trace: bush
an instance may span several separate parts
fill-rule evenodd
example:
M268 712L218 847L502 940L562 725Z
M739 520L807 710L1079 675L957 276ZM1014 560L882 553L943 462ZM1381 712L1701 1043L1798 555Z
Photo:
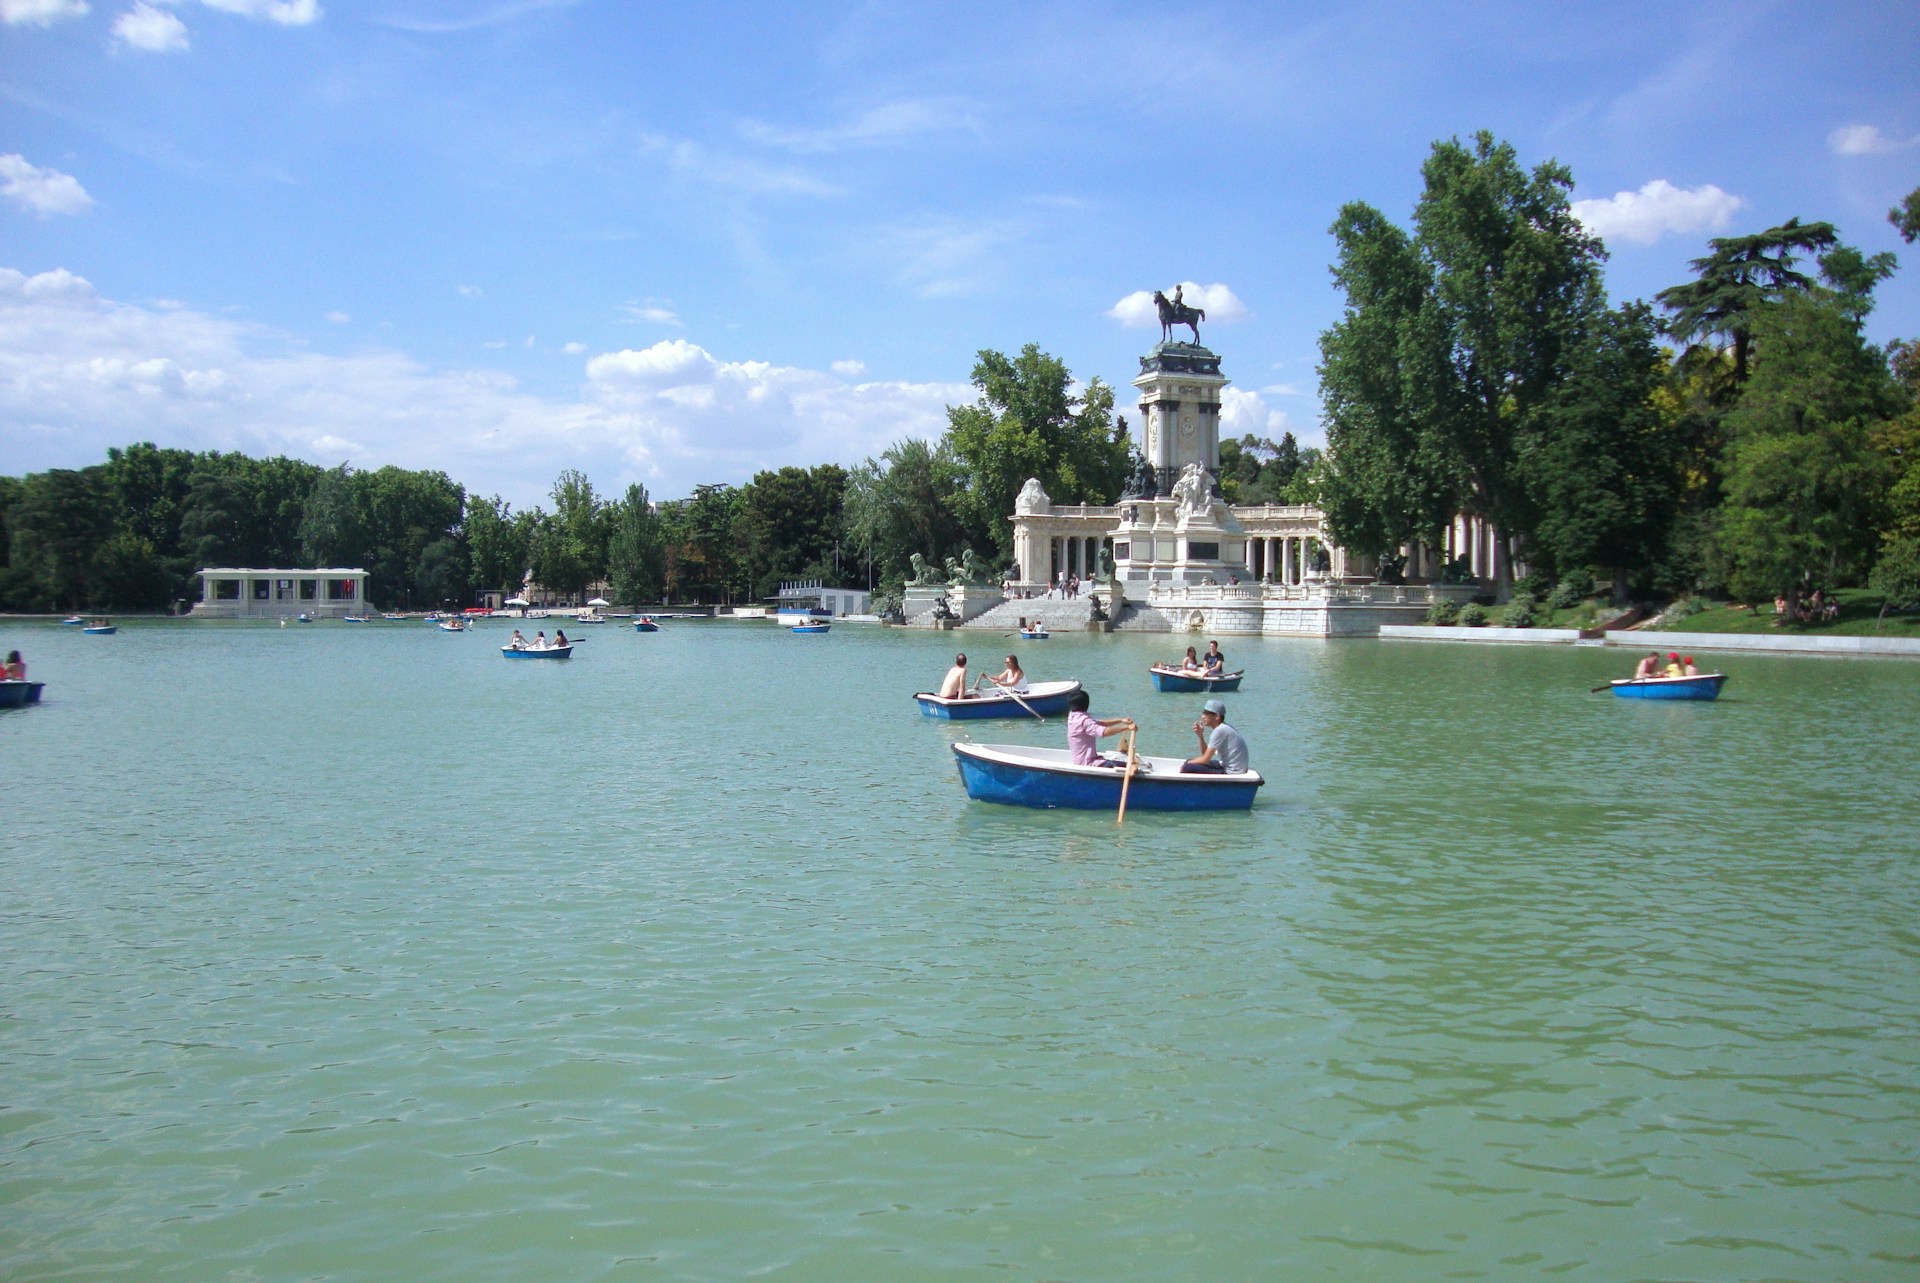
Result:
M1515 595L1501 613L1500 620L1502 626L1513 628L1527 628L1532 626L1534 612L1537 606L1537 600L1529 594L1520 593Z
M1477 627L1484 626L1487 621L1486 609L1477 602L1470 602L1460 608L1457 618L1459 625L1470 627Z
M1562 577L1547 599L1549 606L1556 610L1570 609L1596 594L1595 584L1592 575L1584 569L1577 569Z
M1532 597L1537 600L1546 595L1550 586L1550 581L1545 572L1534 570L1514 582L1513 589L1516 597L1523 595Z
M1450 600L1436 600L1430 606L1426 619L1427 624L1442 626L1450 626L1456 623L1460 614L1460 604Z

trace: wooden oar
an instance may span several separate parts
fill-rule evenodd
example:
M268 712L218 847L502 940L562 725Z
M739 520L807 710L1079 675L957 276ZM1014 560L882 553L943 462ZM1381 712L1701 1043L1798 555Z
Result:
M1613 683L1609 682L1608 684L1591 688L1590 693L1598 693L1608 691L1613 688Z
M1022 699L1019 694L1009 687L1002 686L995 681L994 685L996 690L1009 696L1025 710L1043 722L1045 718ZM981 676L992 680L984 671ZM976 690L979 688L976 681Z
M1127 765L1125 771L1116 820L1117 825L1124 822L1131 780L1134 776L1137 765L1136 745L1137 729L1127 731Z

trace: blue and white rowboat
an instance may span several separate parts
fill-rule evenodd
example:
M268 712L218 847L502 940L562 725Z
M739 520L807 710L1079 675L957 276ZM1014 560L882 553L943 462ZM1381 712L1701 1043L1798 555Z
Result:
M633 626L636 632L651 633L660 631L660 625L653 619L649 617L636 618Z
M1237 691L1244 674L1244 670L1216 677L1208 677L1170 665L1154 664L1149 669L1156 691L1162 692L1191 693L1205 692L1209 693Z
M1610 682L1615 697L1660 700L1690 700L1711 701L1716 699L1727 678L1725 674L1714 673L1690 676L1619 679Z
M1024 640L1049 640L1050 634L1045 628L1035 628L1018 630L1020 637Z
M20 708L26 705L39 703L44 683L21 680L0 680L0 709Z
M507 645L501 648L503 656L510 659L569 659L573 646L559 646L515 648Z
M60 623L65 626L83 626L86 622L84 618L76 615L65 618Z
M1066 713L1069 696L1082 688L1079 681L1056 681L1031 684L1029 691L1018 700L1002 689L984 690L965 699L948 698L925 692L913 696L924 716L948 720L969 720L993 718L1024 718L1036 713L1043 717Z
M82 633L92 635L114 635L117 631L117 626L109 624L83 627Z
M831 626L823 621L813 623L797 624L790 626L790 631L795 634L825 634L829 632Z
M1118 767L1076 765L1067 750L1016 745L960 743L952 746L968 796L975 800L1033 807L1117 811L1125 770ZM1194 811L1249 810L1264 779L1256 770L1233 774L1181 774L1182 758L1140 757L1128 794L1128 810Z

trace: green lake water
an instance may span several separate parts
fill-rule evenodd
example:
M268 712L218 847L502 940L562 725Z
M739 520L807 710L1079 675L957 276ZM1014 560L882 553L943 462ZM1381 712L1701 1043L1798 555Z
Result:
M1198 697L1153 694L1144 667L1194 639L1060 636L1038 643L841 624L824 638L720 621L593 629L569 663L504 663L500 622L457 637L416 622L295 627L133 622L111 638L10 621L0 635L48 685L43 706L0 715L0 1278L149 1280L476 1279L1112 1280L1395 1279L1914 1280L1920 1250L1920 664L1736 656L1720 703L1658 705L1587 693L1635 658L1603 649L1221 639L1247 683L1228 708L1269 782L1251 815L1041 813L967 802L946 746L958 738L1063 744L1061 723L933 723L910 704L964 646L979 668L1018 645L1032 679L1082 678L1099 714L1139 717L1143 752L1189 753Z

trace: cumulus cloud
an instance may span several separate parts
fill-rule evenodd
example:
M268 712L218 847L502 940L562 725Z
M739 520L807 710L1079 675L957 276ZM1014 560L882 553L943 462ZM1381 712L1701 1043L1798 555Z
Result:
M629 303L621 306L620 310L630 322L656 324L679 327L682 321L670 307L662 305L660 301L648 299L640 303Z
M365 464L440 469L481 493L499 493L518 503L540 502L560 469L580 467L610 492L639 480L663 498L685 494L702 482L742 483L758 471L796 463L855 463L905 436L935 438L945 429L945 405L972 400L970 384L856 383L837 373L720 357L683 338L590 357L577 395L534 396L503 372L481 368L432 369L402 351L369 349L342 356L315 353L286 334L191 308L132 305L101 298L86 280L62 269L31 276L0 267L0 431L14 473L98 463L108 447L147 439L166 446L286 454L330 465L346 454Z
M187 50L190 43L185 25L173 13L155 7L140 0L133 9L119 16L113 24L112 33L117 41L127 47L152 52L174 52Z
M1317 433L1313 441L1303 440L1303 430L1283 411L1269 406L1262 392L1228 386L1221 391L1221 439L1244 437L1248 435L1277 441L1286 432L1293 432L1300 444L1321 444Z
M1594 236L1650 245L1668 234L1726 230L1734 213L1745 207L1746 201L1710 184L1691 189L1678 188L1662 178L1645 183L1638 191L1624 191L1604 199L1575 200L1570 211Z
M586 349L585 344L577 341L573 341L565 344L562 349L563 353L570 355L576 355L584 353Z
M1206 314L1206 323L1239 321L1251 315L1250 311L1225 284L1202 285L1190 280L1179 284L1183 303L1202 308ZM1106 313L1132 328L1156 327L1159 323L1158 311L1151 291L1134 291L1121 299ZM1162 290L1170 299L1173 294L1174 286Z
M0 20L9 25L35 25L45 27L57 21L81 17L90 11L89 5L82 0L0 0Z
M1864 124L1844 126L1831 132L1828 138L1829 150L1837 154L1850 156L1880 154L1902 150L1920 143L1920 135L1903 140L1884 135L1876 125Z
M455 291L463 297L474 299L482 297L483 292L480 286L464 284L455 285Z
M20 207L44 217L54 214L71 214L83 212L95 202L77 180L70 175L31 165L20 154L0 154L0 194Z
M859 376L865 373L866 368L864 362L854 359L832 361L830 368L834 373L850 378Z

